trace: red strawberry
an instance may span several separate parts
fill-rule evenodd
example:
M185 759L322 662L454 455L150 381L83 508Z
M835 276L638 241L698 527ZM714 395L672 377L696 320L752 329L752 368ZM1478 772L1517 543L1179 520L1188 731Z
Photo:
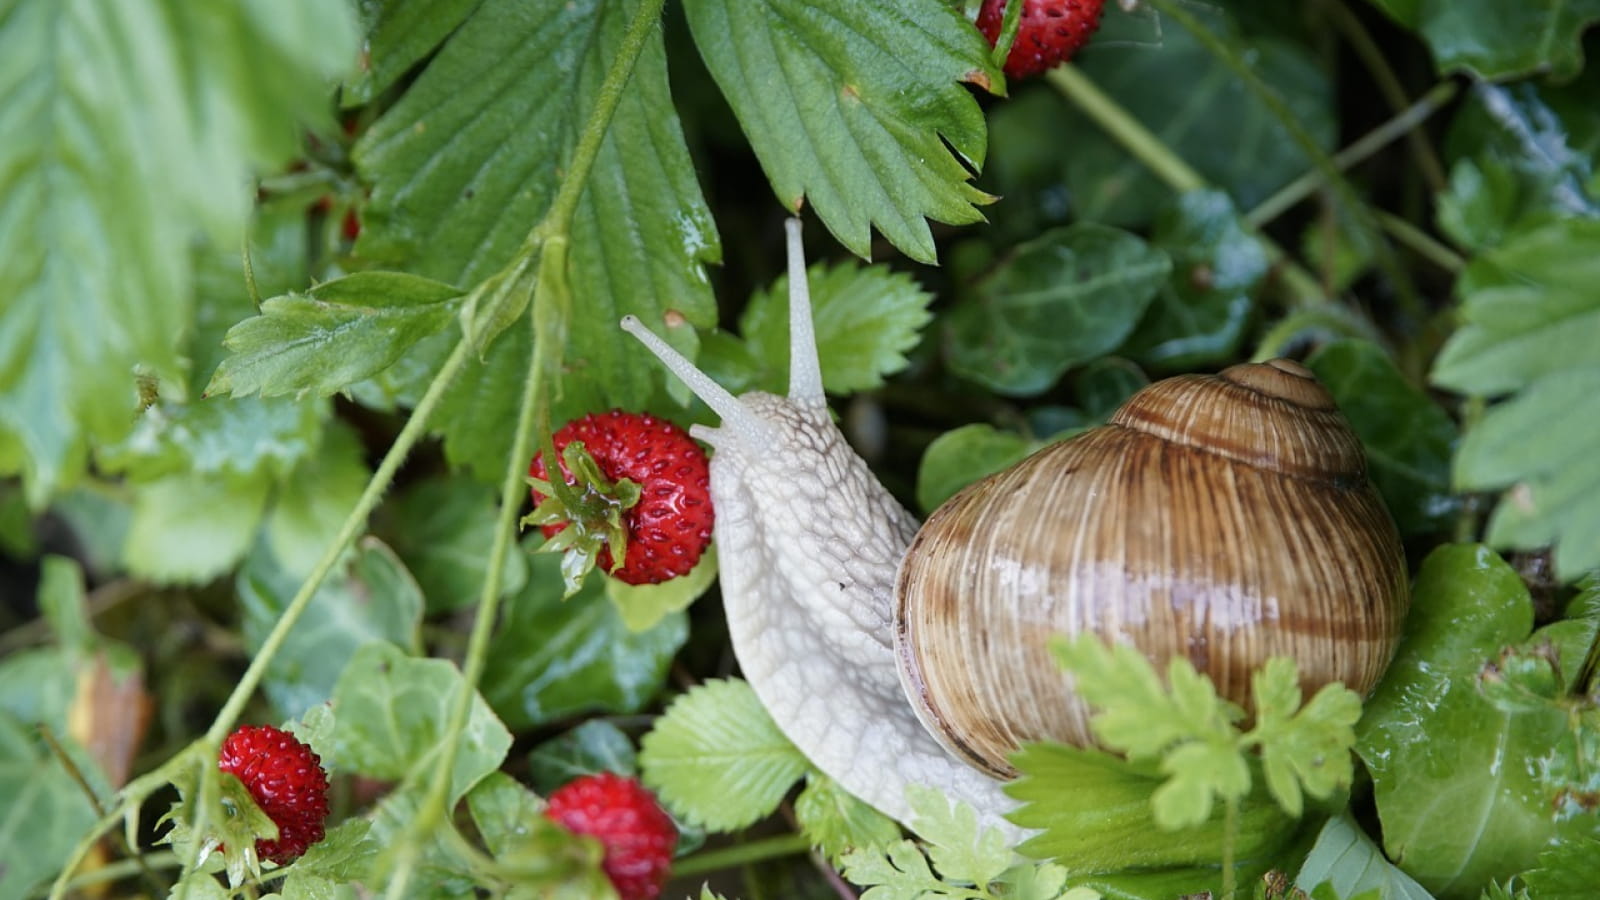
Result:
M324 837L324 822L329 813L327 797L328 783L318 755L291 734L271 726L243 726L232 733L223 743L218 764L221 770L233 774L242 782L256 802L280 830L277 841L257 840L257 856L282 864L292 861Z
M646 414L614 410L600 415L590 414L566 424L554 435L553 444L562 457L562 469L568 483L578 485L577 510L560 504L558 498L547 499L537 484L531 494L537 509L526 521L539 525L547 539L571 531L547 545L559 550L576 549L580 563L568 584L573 590L592 560L624 583L635 584L657 583L687 573L696 563L711 540L713 519L707 457L682 427ZM542 455L533 458L529 475L540 482L548 482ZM627 546L622 565L614 569L611 548L620 542ZM590 466L574 453L579 442L598 471L584 472Z
M594 836L606 847L602 867L622 900L652 900L658 896L668 876L677 836L676 827L654 798L637 780L606 772L578 777L555 791L549 796L545 815L572 832Z
M1105 0L1024 0L1016 38L1003 68L1008 78L1019 79L1039 74L1067 60L1087 42L1099 24ZM998 41L1007 0L984 0L976 20L977 27L993 45Z

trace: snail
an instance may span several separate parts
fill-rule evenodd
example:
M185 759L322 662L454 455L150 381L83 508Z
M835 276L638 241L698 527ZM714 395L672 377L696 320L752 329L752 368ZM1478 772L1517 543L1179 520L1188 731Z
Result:
M1181 653L1212 678L1221 694L1247 707L1250 673L1273 655L1295 658L1307 691L1334 680L1368 693L1394 653L1407 600L1405 565L1395 526L1367 478L1361 445L1313 373L1291 360L1236 366L1214 376L1180 376L1151 384L1128 399L1107 424L1047 448L959 492L920 525L874 477L830 419L817 356L797 219L787 225L791 352L788 396L751 392L736 398L629 315L621 323L722 418L719 427L694 426L691 433L712 446L711 481L722 590L733 646L744 675L783 732L818 768L864 801L903 823L909 818L906 784L928 784L974 807L982 821L1014 839L1024 833L1002 817L1014 804L1000 788L1014 773L1006 757L1023 741L1047 739L1092 746L1088 711L1047 650L1052 634L1090 632L1135 646L1157 663Z

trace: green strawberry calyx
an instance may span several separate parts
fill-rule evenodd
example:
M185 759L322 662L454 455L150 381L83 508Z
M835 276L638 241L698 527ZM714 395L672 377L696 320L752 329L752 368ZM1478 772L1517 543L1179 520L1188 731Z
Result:
M624 516L641 498L641 486L627 477L613 481L607 477L581 441L575 439L562 450L561 457L565 470L572 475L568 490L557 491L546 481L529 476L528 484L544 498L535 509L521 520L522 527L566 524L564 528L545 542L537 552L563 553L561 568L565 588L563 599L577 592L602 549L610 547L612 573L625 563L628 537ZM554 469L546 463L546 473Z

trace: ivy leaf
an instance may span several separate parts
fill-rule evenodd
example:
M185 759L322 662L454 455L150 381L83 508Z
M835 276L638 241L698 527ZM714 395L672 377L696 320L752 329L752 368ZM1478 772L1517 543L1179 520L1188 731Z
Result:
M1600 275L1600 220L1567 220L1521 234L1473 261L1458 283L1463 325L1441 350L1431 376L1435 384L1478 397L1513 396L1489 410L1463 440L1455 457L1454 481L1462 490L1507 489L1490 522L1487 541L1500 547L1533 548L1554 544L1557 577L1567 581L1600 563L1600 458L1585 450L1600 443L1600 369L1592 350L1600 338L1600 297L1592 290ZM1537 442L1525 438L1535 432L1542 436Z
M807 270L816 339L825 390L834 394L849 394L882 386L884 377L903 370L908 364L905 354L917 344L922 329L932 317L927 308L933 297L908 275L882 266L863 267L852 262L835 265L815 264ZM786 275L752 297L740 320L740 330L763 369L756 381L766 389L781 393L787 386L789 356L788 282Z
M1091 42L1072 63L1123 109L1142 123L1209 183L1224 189L1240 209L1250 209L1313 166L1268 107L1185 29L1169 25L1163 28L1158 45L1133 51ZM1170 202L1171 189L1072 104L1058 99L1051 108L1014 122L1017 127L1051 130L1051 147L1071 146L1072 152L1037 156L1035 179L1050 178L1064 184L1066 199L1077 218L1128 227L1143 226ZM1281 38L1257 34L1250 36L1250 63L1262 80L1273 87L1299 121L1326 151L1332 148L1337 135L1334 89L1324 68L1306 47ZM1194 11L1213 30L1225 33L1239 28L1233 18L1213 11ZM997 141L995 155L1005 152ZM1182 83L1182 92L1169 89Z
M929 444L920 463L917 476L916 494L919 507L930 512L967 485L1008 467L1043 446L1043 442L1033 441L1020 435L1000 430L986 423L973 423L941 434Z
M1561 700L1509 709L1500 708L1478 688L1483 667L1507 646L1526 641L1533 619L1532 601L1518 574L1488 549L1473 545L1448 545L1428 555L1417 578L1405 637L1386 677L1370 700L1359 727L1357 749L1373 778L1376 803L1387 856L1441 899L1474 898L1489 880L1504 880L1535 865L1539 853L1554 842L1600 838L1600 818L1574 814L1584 797L1600 796L1600 737ZM1537 633L1524 647L1536 647L1547 638Z
M125 433L138 397L131 373L140 366L171 385L183 382L177 339L191 325L191 241L201 230L219 245L236 247L250 208L249 174L254 167L277 166L298 151L296 123L324 116L328 82L354 61L358 38L354 16L347 2L253 0L215 9L183 3L143 0L94 9L47 0L10 2L0 27L0 95L7 98L0 120L0 246L0 297L6 297L0 332L0 461L6 474L20 472L34 508L83 472L88 440L113 441Z
M655 627L637 634L631 631L602 592L600 574L592 574L578 593L564 601L559 556L552 554L534 554L529 557L530 575L524 590L505 599L504 618L491 642L482 684L487 700L510 726L520 730L586 711L630 713L641 711L660 691L672 658L688 637L687 619L682 612L667 614Z
M355 652L339 679L332 698L338 717L327 751L329 763L365 776L400 781L415 773L426 775L428 763L440 753L449 710L462 689L462 677L453 663L440 659L410 657L393 645L380 642L367 644ZM479 780L500 766L511 744L511 736L480 696L475 695L452 775L448 799L454 803Z
M538 745L529 756L530 779L537 790L548 793L580 776L605 771L632 776L637 770L636 753L630 738L615 725L601 719L589 719L570 731Z
M1433 900L1432 895L1420 884L1388 861L1377 846L1345 812L1327 821L1296 877L1296 883L1301 890L1314 892L1326 884L1339 897L1352 898L1374 892L1374 900Z
M354 274L315 286L308 291L264 300L260 315L244 320L229 330L224 343L232 353L216 370L205 394L228 393L234 395L333 394L391 365L417 342L443 329L452 319L462 292L448 285L400 272L371 271Z
M1481 79L1509 79L1543 72L1563 81L1575 75L1583 66L1582 34L1588 25L1600 20L1600 4L1591 0L1542 0L1507 5L1487 0L1378 0L1377 4L1398 21L1421 34L1431 51L1439 72L1465 71Z
M1306 362L1329 390L1361 440L1371 466L1371 477L1403 535L1443 531L1458 504L1451 496L1449 472L1451 450L1457 438L1457 428L1443 408L1405 378L1383 349L1367 341L1344 339L1323 345Z
M663 803L682 819L718 832L742 828L772 813L792 785L810 768L807 759L785 738L748 684L737 679L713 680L693 688L672 703L641 742L639 762L645 783L658 793Z
M1235 352L1254 309L1253 293L1270 267L1266 252L1259 239L1248 231L1228 195L1216 189L1186 191L1156 217L1152 245L1166 252L1172 260L1170 276L1121 351L1146 366L1169 370L1187 370L1222 361Z
M64 864L80 837L88 831L97 816L81 789L34 732L6 710L0 709L0 808L7 812L0 820L0 845L7 847L7 864L0 868L0 896L27 897L36 884L57 871Z
M448 39L407 91L360 139L352 152L359 171L373 184L357 249L360 255L447 283L471 287L497 274L517 257L531 230L545 214L564 173L573 146L637 2L484 0ZM591 383L603 406L643 406L662 375L615 324L624 313L635 314L692 357L694 328L661 329L666 319L709 328L716 311L703 267L721 256L714 227L694 175L669 90L661 35L649 35L611 122L573 220L567 254L575 312L565 358L570 383ZM512 327L494 343L477 370L467 372L442 405L440 423L453 459L469 458L497 482L511 438L480 450L472 433L511 431L481 428L487 411L473 401L508 383L512 413L528 364L527 337ZM521 351L495 352L514 334L521 338Z
M780 204L795 213L808 204L841 243L862 258L870 258L870 229L875 226L891 243L915 260L933 264L936 251L925 218L956 225L982 220L975 206L991 199L970 185L967 164L981 169L985 150L983 114L962 81L987 88L1002 81L984 40L958 10L938 0L688 0L684 9L701 56L727 99L768 176Z
M901 830L895 822L840 787L834 780L819 772L813 771L807 774L805 787L795 799L794 812L803 834L831 860L837 863L850 850L882 848L901 839Z
M423 602L416 582L390 549L370 536L364 539L342 567L318 589L302 617L270 664L262 687L283 718L297 719L332 695L348 661L362 647L382 641L410 649L418 645ZM236 586L243 613L241 628L245 643L253 652L258 651L300 585L303 576L276 565L264 554L256 553L237 575Z
M385 538L414 574L432 612L450 611L477 602L485 577L497 519L495 495L487 486L461 476L444 476L416 482L381 507L375 519L374 530ZM515 595L526 586L528 578L527 557L516 549L506 555L502 572L502 590Z
M995 391L1022 396L1046 391L1067 369L1115 350L1128 336L1169 274L1172 263L1165 252L1151 247L1135 235L1097 224L1084 223L1050 231L1019 247L996 270L977 285L975 295L959 302L946 319L945 348L953 371Z

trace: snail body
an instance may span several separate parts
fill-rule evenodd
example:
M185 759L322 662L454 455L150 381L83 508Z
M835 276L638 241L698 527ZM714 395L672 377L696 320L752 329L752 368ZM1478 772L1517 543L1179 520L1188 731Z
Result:
M1335 680L1365 694L1394 652L1405 605L1405 568L1395 528L1366 477L1361 446L1310 371L1288 361L1235 367L1215 376L1184 376L1152 384L1125 403L1107 425L1051 447L956 494L921 526L876 480L830 419L817 360L797 220L789 221L791 366L788 396L753 392L735 398L630 317L622 322L722 417L721 427L691 430L713 447L711 482L723 599L735 652L745 676L781 729L814 764L852 793L903 823L909 817L905 785L928 784L974 807L984 824L1021 835L1003 816L1014 804L1000 789L1012 771L1005 757L1024 741L1051 739L1089 746L1088 711L1046 650L1051 635L1090 632L1135 646L1155 661L1185 654L1233 701L1247 706L1249 673L1273 655L1294 657L1307 690Z

